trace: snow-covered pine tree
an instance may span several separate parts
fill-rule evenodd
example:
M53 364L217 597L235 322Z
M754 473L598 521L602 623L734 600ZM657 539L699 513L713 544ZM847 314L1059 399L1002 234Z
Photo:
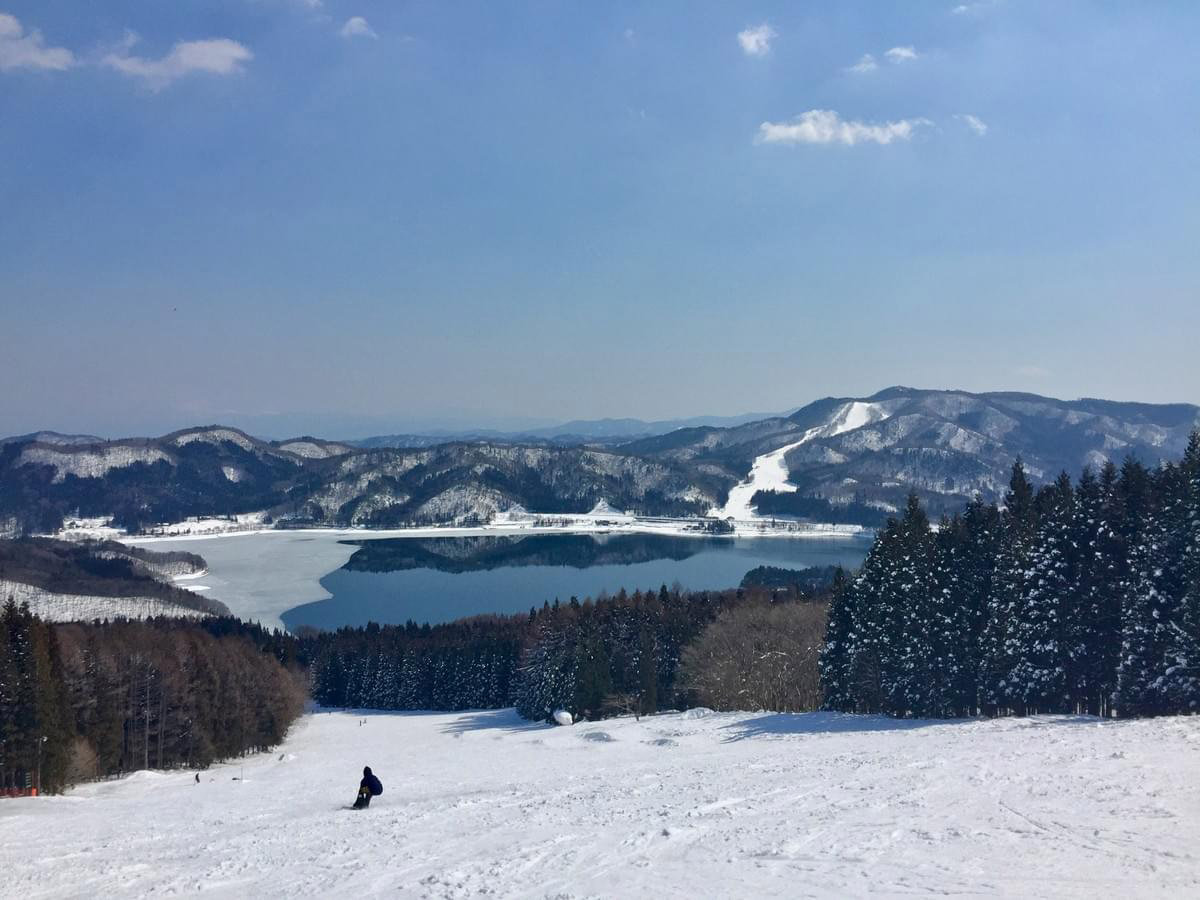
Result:
M862 713L879 712L885 708L884 688L885 666L890 680L896 644L901 640L899 616L894 606L893 570L902 550L900 522L890 518L886 527L879 533L853 585L852 625L847 643L849 662L849 690L853 703L853 711Z
M1178 563L1182 591L1176 617L1168 623L1163 692L1172 709L1179 712L1200 712L1200 432L1193 432L1180 467L1180 484L1183 494L1182 526L1184 530Z
M514 690L514 705L524 718L537 720L546 719L557 709L570 709L575 697L576 656L565 632L554 627L544 626L538 640L529 650L516 676Z
M1067 687L1071 710L1106 716L1110 711L1118 660L1121 602L1128 569L1125 546L1119 530L1120 512L1117 497L1117 470L1109 461L1098 480L1089 467L1084 469L1077 486L1071 535L1072 550L1075 556L1075 574L1069 606L1073 614L1065 624L1064 635L1067 651Z
M967 714L975 707L972 622L975 604L971 589L971 560L968 526L964 518L956 516L952 519L943 518L935 535L932 562L932 587L930 596L928 629L933 655L930 662L930 685L924 715L951 717Z
M839 565L834 574L825 641L820 654L819 666L823 695L823 709L849 712L854 709L854 694L851 678L851 655L853 636L854 606L857 595L853 583Z
M1028 712L1059 712L1068 709L1067 671L1070 652L1067 637L1076 619L1073 600L1076 596L1076 555L1073 543L1074 495L1069 475L1063 472L1048 491L1043 502L1044 509L1032 542L1011 629L1013 662L1008 684L1009 694Z
M914 491L909 494L900 528L899 551L893 559L890 571L887 600L894 623L891 628L889 652L882 657L883 688L886 700L885 708L894 715L937 715L944 702L946 690L942 670L942 657L948 630L944 617L945 606L934 594L934 543L928 518Z
M1026 475L1022 461L1019 457L1014 464L1003 511L994 572L987 604L987 616L981 639L980 683L979 690L981 705L994 714L1006 714L1021 702L1012 688L1011 677L1016 661L1016 641L1017 613L1023 588L1028 555L1037 525L1037 514L1032 487Z
M988 601L991 596L1001 532L999 511L994 504L986 504L977 498L969 503L963 515L954 575L954 592L959 606L957 619L961 659L957 660L954 692L960 715L973 715L978 713L982 705L979 694L983 636L988 617Z
M1118 673L1117 708L1121 715L1158 715L1174 711L1173 686L1167 672L1177 665L1171 654L1179 639L1185 591L1184 558L1190 535L1188 492L1188 479L1181 467L1169 464L1162 467L1152 478L1157 502L1152 508L1144 533L1132 552L1132 585L1125 604L1123 619L1121 660Z

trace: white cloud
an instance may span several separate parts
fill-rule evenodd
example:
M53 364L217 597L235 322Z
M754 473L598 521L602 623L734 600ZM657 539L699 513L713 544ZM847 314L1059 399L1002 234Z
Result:
M986 123L976 116L971 114L958 114L953 117L966 124L973 132L979 136L983 136L987 134L989 127Z
M867 73L877 69L878 65L873 56L869 53L863 55L857 63L851 66L847 67L846 71L859 74Z
M886 51L884 55L890 62L898 64L917 59L919 55L911 45L905 46L896 46Z
M919 127L933 124L926 118L915 118L877 124L842 119L836 111L815 109L803 113L792 121L779 123L763 122L756 137L756 143L805 144L833 144L854 145L860 143L874 143L885 145L897 141L908 141Z
M770 50L770 43L778 34L767 22L757 26L748 28L738 33L737 38L743 50L747 55L756 56L765 56Z
M960 3L951 9L951 14L962 15L967 15L981 13L992 7L999 5L1002 0L973 0L973 2Z
M364 37L377 38L378 36L368 23L366 19L360 16L354 16L347 20L339 32L343 38Z
M218 75L241 74L244 63L254 58L252 52L242 44L227 38L179 42L161 59L152 59L129 55L129 50L138 38L131 34L124 52L107 54L102 60L103 64L115 69L126 75L143 79L150 87L157 90L186 75L197 72Z
M40 30L33 29L26 33L18 19L11 15L0 12L0 71L24 68L39 70L64 70L76 64L74 54L66 48L46 47Z

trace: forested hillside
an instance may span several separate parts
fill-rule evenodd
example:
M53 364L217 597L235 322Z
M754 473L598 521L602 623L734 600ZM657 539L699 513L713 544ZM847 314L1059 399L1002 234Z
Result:
M1182 460L1151 470L1134 460L1083 473L1075 484L1066 473L1035 492L1020 461L1013 468L1003 507L977 501L933 530L915 495L902 518L888 522L855 580L837 582L822 662L826 704L830 709L918 716L1004 715L1043 712L1146 715L1200 711L1200 433L1193 433Z
M1150 468L1179 454L1200 417L1197 406L1055 400L1026 394L988 394L891 388L867 398L824 398L791 414L727 427L691 427L602 449L580 444L461 441L407 448L361 447L309 437L267 442L225 426L196 427L161 437L110 441L36 433L0 442L0 534L51 533L67 516L112 517L115 525L132 530L191 517L262 513L267 523L390 527L409 524L480 523L517 506L538 513L584 513L603 499L619 509L654 515L702 515L724 503L732 486L745 479L757 457L789 447L784 459L794 493L759 494L760 514L876 526L914 490L934 513L953 512L975 496L998 501L1012 460L1020 454L1035 485L1054 479L1055 473L1134 458Z
M203 767L215 761L277 745L302 709L306 691L304 678L295 667L290 642L230 619L212 619L197 623L168 619L139 622L47 624L9 601L0 615L0 787L22 789L40 784L43 791L54 791L71 782L148 768Z
M172 552L155 552L110 541L67 542L46 538L23 538L16 540L0 539L0 602L11 596L34 597L43 617L62 620L53 610L57 602L67 603L85 598L89 617L105 617L106 601L112 600L112 615L122 615L122 600L152 601L166 615L173 609L205 615L228 615L229 611L222 602L179 588L171 583L172 575L199 573L204 567L204 560L195 554Z

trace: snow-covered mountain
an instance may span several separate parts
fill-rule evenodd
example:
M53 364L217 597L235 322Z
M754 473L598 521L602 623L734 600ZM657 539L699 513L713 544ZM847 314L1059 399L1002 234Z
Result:
M729 426L687 427L624 443L608 445L458 441L408 448L362 448L312 437L264 442L232 427L214 426L186 429L158 438L99 441L34 434L0 443L0 531L54 530L65 516L115 516L117 524L137 527L194 516L220 516L265 511L269 521L378 526L482 521L517 507L534 512L587 512L603 499L617 509L660 515L752 515L757 492L765 489L826 505L799 514L820 518L851 508L878 516L899 506L910 489L918 492L935 513L956 509L977 493L991 500L1001 494L1014 459L1020 455L1035 482L1131 456L1151 465L1180 455L1190 431L1200 425L1200 408L1189 404L1158 405L1091 400L1063 401L1026 394L920 390L896 386L868 397L824 398L790 414Z
M754 491L764 489L822 497L838 505L856 500L885 509L899 505L909 490L915 490L937 511L956 508L976 493L992 500L1002 493L1014 461L1019 455L1034 481L1048 481L1064 470L1075 476L1086 464L1096 468L1111 460L1119 465L1128 455L1151 465L1180 456L1191 431L1200 426L1200 407L1188 404L1159 405L1091 400L1064 401L1027 394L920 390L897 386L864 398L827 398L805 406L790 416L724 429L691 429L623 445L622 450L659 459L671 460L738 480L719 512L732 515L745 511Z

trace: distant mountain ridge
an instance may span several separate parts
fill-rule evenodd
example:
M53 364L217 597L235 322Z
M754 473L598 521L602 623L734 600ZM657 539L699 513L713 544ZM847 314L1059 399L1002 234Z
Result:
M1200 426L1200 407L1189 404L1141 404L1090 399L1066 401L1020 393L978 393L893 387L864 398L823 398L787 416L728 429L693 429L624 444L621 449L653 458L721 468L730 473L747 472L756 457L796 443L784 456L790 482L801 496L820 496L842 505L857 500L897 507L908 491L917 490L936 513L956 508L977 494L992 500L1001 495L1014 459L1020 455L1034 481L1052 480L1061 470L1076 475L1086 464L1095 467L1131 456L1151 465L1180 456L1191 431ZM844 431L832 426L851 405L868 410L869 421Z
M586 512L601 502L651 515L700 515L729 505L732 488L748 499L755 485L747 479L756 460L770 453L781 457L781 487L803 500L796 515L836 517L848 509L862 522L863 510L891 511L915 490L935 514L956 509L975 495L994 500L1001 494L1014 458L1020 455L1035 482L1132 456L1150 465L1179 456L1191 430L1200 426L1200 407L1188 404L1145 404L1086 399L1066 401L1019 393L978 393L893 387L865 398L823 398L787 414L724 426L701 424L599 446L584 437L572 441L456 440L406 448L368 447L310 437L265 442L237 429L217 425L185 429L161 437L103 441L41 433L0 442L0 533L54 531L66 516L115 516L117 523L132 528L190 517L265 511L276 524L359 525L381 527L422 523L478 523L515 506L544 513ZM617 420L598 429L614 434L640 420ZM577 422L556 429L583 428Z
M439 430L383 435L345 441L349 445L365 449L388 447L422 447L455 441L492 441L504 443L544 442L562 444L580 444L587 443L610 444L666 433L682 428L706 426L711 427L733 427L750 422L787 414L749 413L731 416L699 416L677 419L649 421L633 418L606 418L591 420L575 420L548 427L511 431L489 429L463 430Z

